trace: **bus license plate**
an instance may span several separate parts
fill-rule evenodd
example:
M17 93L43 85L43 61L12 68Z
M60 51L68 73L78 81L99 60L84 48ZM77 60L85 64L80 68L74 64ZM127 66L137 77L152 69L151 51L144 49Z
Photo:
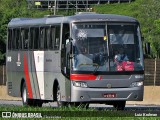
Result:
M116 94L114 93L107 93L102 95L104 96L102 97L107 98L115 98L116 96Z

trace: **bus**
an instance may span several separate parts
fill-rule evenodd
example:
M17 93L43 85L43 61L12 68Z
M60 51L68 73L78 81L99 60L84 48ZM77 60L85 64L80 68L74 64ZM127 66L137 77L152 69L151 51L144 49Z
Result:
M77 106L81 105L86 107L91 103L107 104L112 105L118 110L124 110L127 101L143 101L144 84L143 86L144 78L144 62L142 44L142 38L139 22L134 18L127 16L111 14L84 13L82 12L72 16L46 16L43 18L15 18L10 21L8 25L8 34L6 60L7 84L8 95L18 97L22 97L22 101L24 105L33 106L42 106L43 103L56 101L58 106L59 107L71 105ZM117 57L120 53L121 48L123 50L123 54L127 55L127 59L121 60L122 56Z

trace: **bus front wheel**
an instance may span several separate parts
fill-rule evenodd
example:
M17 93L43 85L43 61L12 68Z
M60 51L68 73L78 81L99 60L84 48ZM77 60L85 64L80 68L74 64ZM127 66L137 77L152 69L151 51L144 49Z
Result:
M62 102L61 99L61 95L60 86L58 84L56 93L57 99L57 103L58 107L62 107L67 105L67 103L66 102Z
M71 108L73 105L73 107L82 108L88 109L89 107L89 103L87 102L71 102L70 104Z
M126 101L118 101L113 104L114 108L116 108L118 110L124 110L126 103Z

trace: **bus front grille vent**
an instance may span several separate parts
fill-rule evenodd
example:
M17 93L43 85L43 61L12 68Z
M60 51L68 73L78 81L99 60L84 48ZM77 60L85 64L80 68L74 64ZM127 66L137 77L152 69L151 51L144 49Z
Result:
M8 89L12 89L12 82L8 82Z

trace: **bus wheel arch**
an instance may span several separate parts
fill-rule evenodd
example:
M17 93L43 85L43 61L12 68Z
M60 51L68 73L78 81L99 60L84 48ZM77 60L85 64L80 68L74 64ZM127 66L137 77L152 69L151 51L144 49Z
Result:
M27 92L28 94L27 90L28 92L27 88L26 83L24 79L22 79L21 84L21 94L23 105L30 105L29 98L28 100L28 95Z
M55 79L53 85L53 101L57 101L57 88L59 84L57 79Z
M53 87L53 97L54 101L57 101L57 106L60 107L66 106L66 102L62 102L61 99L61 93L60 86L58 82L59 81L55 79Z
M21 81L20 88L20 92L22 98L22 93L23 85L25 82L24 78L22 78Z
M22 101L23 105L28 106L33 106L42 107L43 101L34 99L29 99L28 96L28 92L25 79L22 79L21 82L21 93Z

